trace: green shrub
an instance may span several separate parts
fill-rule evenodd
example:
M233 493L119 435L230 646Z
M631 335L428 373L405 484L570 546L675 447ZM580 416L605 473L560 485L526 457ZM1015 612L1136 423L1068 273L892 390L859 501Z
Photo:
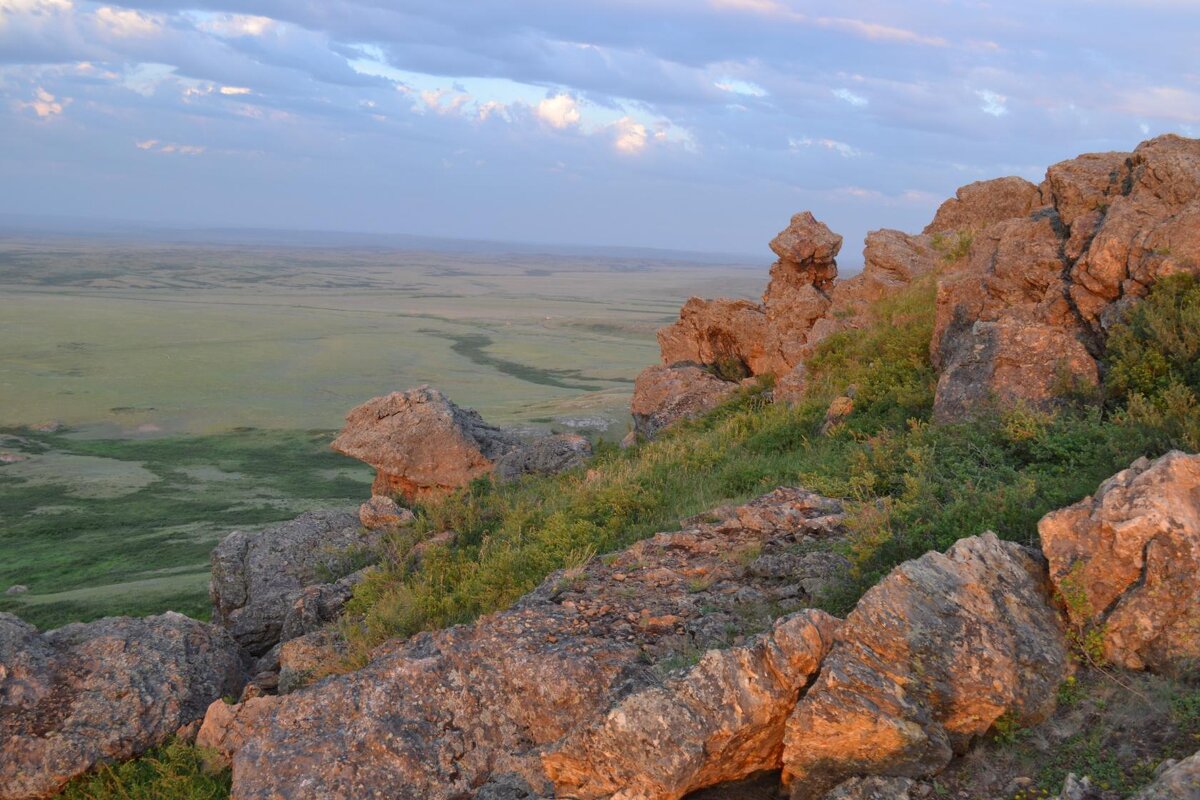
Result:
M136 759L116 765L103 765L94 771L69 783L59 796L60 800L224 800L230 796L231 776L228 770L213 772L206 767L203 752L195 747L176 742L171 742Z

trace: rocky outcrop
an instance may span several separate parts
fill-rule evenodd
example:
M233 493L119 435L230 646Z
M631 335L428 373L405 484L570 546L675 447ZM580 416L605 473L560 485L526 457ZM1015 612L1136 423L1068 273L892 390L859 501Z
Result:
M411 510L400 506L391 497L375 495L359 507L359 520L362 527L369 530L384 529L394 529L406 526L415 521L415 516Z
M592 447L589 439L577 434L559 434L535 439L500 457L494 465L493 474L499 481L512 481L526 475L548 475L557 474L582 466L592 455Z
M350 593L331 584L373 558L371 552L379 544L381 533L364 530L356 513L347 509L308 512L291 521L256 532L234 531L213 550L210 595L213 605L213 621L225 627L249 654L260 657L284 638L285 624L297 600L307 588L330 584L317 592L330 596Z
M1151 462L1143 458L1103 483L1093 496L1046 516L1038 523L1042 546L1050 565L1050 577L1064 600L1073 625L1099 631L1105 660L1130 669L1148 668L1161 671L1192 671L1200 660L1200 457L1175 451Z
M838 620L820 611L805 611L779 619L770 632L746 646L707 652L694 667L662 684L623 698L598 724L580 729L549 748L542 761L558 795L589 800L613 797L678 799L693 790L746 777L760 771L777 769L781 762L784 725L800 691L817 670L830 645Z
M1170 761L1160 765L1153 783L1133 796L1132 800L1200 800L1200 752L1180 761Z
M1020 177L1004 177L971 183L958 189L955 197L944 202L938 209L932 222L924 229L923 233L930 234L982 229L1001 221L1026 216L1043 202L1038 187Z
M180 727L200 719L211 702L225 695L237 695L244 677L236 643L221 629L170 612L145 619L109 618L86 624L72 624L43 634L9 614L0 613L0 799L9 800L50 797L69 780L101 762L129 759L169 739Z
M1041 560L1019 546L987 534L959 541L944 554L931 553L901 565L865 595L839 631L818 678L789 718L783 756L784 778L795 798L816 798L847 777L873 774L917 778L938 772L1002 717L1023 725L1038 721L1052 710L1056 690L1069 669L1066 647Z
M739 388L737 383L720 379L707 370L691 364L672 366L652 366L637 376L631 408L636 434L651 440L661 431L677 421L701 416L727 400Z
M716 704L738 697L746 701L744 710L673 707L712 751L729 755L719 766L682 740L662 741L657 757L677 766L671 786L698 786L774 760L776 701L788 679L763 670L778 659L794 659L808 671L833 621L815 612L776 623L780 616L803 607L807 598L790 577L762 577L751 568L755 560L777 553L818 549L822 541L840 532L841 508L835 502L795 489L783 490L680 532L659 534L613 556L557 573L511 608L468 624L381 646L367 667L282 697L256 699L254 714L223 708L220 741L232 742L233 798L418 796L432 799L495 795L502 787L527 786L532 797L554 791L541 756L557 742L596 742L620 705L682 675L695 675L687 690ZM756 734L742 744L723 740L720 731L738 718L754 722ZM733 648L728 655L705 655L691 671L676 672L688 663L687 654ZM631 740L619 762L632 765L637 744Z
M346 417L346 426L332 444L333 450L368 463L378 471L372 490L373 495L393 496L400 494L411 500L444 494L490 472L497 459L517 448L520 442L515 435L486 423L475 410L460 408L439 391L427 386L374 398L352 410Z
M679 321L658 331L657 335L663 364L667 366L686 363L701 365L724 365L748 375L769 374L775 367L775 357L767 349L770 336L766 315L761 305L748 300L715 299L710 301L692 296L682 307Z

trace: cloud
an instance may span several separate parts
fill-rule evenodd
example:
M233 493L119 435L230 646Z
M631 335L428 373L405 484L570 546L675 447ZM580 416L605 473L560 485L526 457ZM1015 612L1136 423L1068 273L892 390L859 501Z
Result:
M219 90L219 94L230 96L243 95L247 95L251 93L251 89L247 87L231 86L221 86Z
M279 24L274 20L268 17L248 14L224 14L214 17L203 19L196 26L201 30L225 37L260 37Z
M923 35L911 30L858 19L835 17L821 17L812 21L818 26L847 32L868 40L943 47L947 46L947 41L941 37Z
M1008 113L1007 102L1008 98L995 92L988 90L980 90L975 92L976 95L982 102L980 109L985 113L995 117L1000 117Z
M33 110L38 118L47 119L63 114L65 107L72 102L72 98L59 98L39 86L34 93L34 99L29 102L17 102L18 108Z
M108 34L121 38L154 36L161 31L162 24L159 18L143 14L135 10L117 9L107 6L102 6L95 13L95 18Z
M861 150L843 142L828 138L816 139L805 137L798 139L789 139L789 147L793 150L798 150L804 148L818 147L835 152L844 158L856 158L863 154Z
M612 126L615 133L614 145L619 152L630 154L636 154L645 149L647 142L647 130L646 126L627 116L616 121Z
M832 91L835 97L855 107L863 107L869 104L868 99L845 88L839 88Z
M148 139L140 141L135 141L135 147L142 151L166 155L180 155L195 156L203 154L207 149L203 146L172 143L163 143L156 139Z
M563 93L543 100L536 106L536 114L540 119L554 128L562 130L579 125L581 116L576 100L570 95Z
M1153 86L1125 92L1119 99L1118 107L1122 112L1133 115L1163 119L1187 123L1200 122L1200 93L1176 87L1164 86Z

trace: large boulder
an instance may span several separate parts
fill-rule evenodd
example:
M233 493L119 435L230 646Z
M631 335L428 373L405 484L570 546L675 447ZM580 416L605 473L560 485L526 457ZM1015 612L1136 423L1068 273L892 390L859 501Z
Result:
M1134 795L1132 800L1200 800L1200 752L1179 761L1167 762L1160 766L1155 779L1151 784Z
M228 535L211 554L212 573L210 588L214 622L225 627L249 654L260 657L281 640L285 623L295 602L306 588L333 583L373 559L372 553L379 543L382 532L363 529L357 514L351 510L326 510L308 512L293 520L255 532L236 531Z
M372 399L352 410L346 417L346 426L332 444L333 450L365 462L378 470L371 494L388 496L402 494L410 500L445 494L491 471L497 459L518 447L521 441L512 433L486 423L476 411L455 406L442 392L426 385L406 392L396 392Z
M1105 660L1127 668L1193 672L1200 663L1200 457L1174 451L1152 462L1142 459L1103 483L1093 496L1044 517L1038 525L1042 546L1050 565L1050 576L1064 600L1073 625L1099 631Z
M783 760L784 778L795 798L817 798L841 781L852 776L881 775L918 778L938 772L1002 717L1024 726L1041 720L1052 710L1056 689L1069 670L1066 646L1041 559L1022 548L988 533L959 541L944 554L930 553L901 565L863 596L840 630L818 678L788 720Z
M636 378L631 408L635 429L639 435L649 439L679 420L695 418L712 410L730 397L738 388L738 384L720 379L707 370L692 364L672 366L654 366L646 369Z
M1027 215L1042 202L1038 187L1020 177L1004 177L972 183L957 189L955 197L944 202L938 209L932 222L924 229L923 233L930 234L982 229L1001 221Z
M702 699L671 711L696 726L685 739L664 739L654 756L671 769L667 796L765 764L778 768L778 703L792 679L763 672L767 665L795 661L801 672L811 671L833 622L816 611L776 624L775 619L805 604L791 578L758 575L748 566L757 557L812 546L840 531L841 512L836 503L800 490L785 490L750 504L780 509L730 513L679 532L659 534L611 557L591 560L553 576L511 608L464 625L382 645L366 667L280 697L255 699L253 708L215 707L206 742L223 742L232 761L234 799L287 797L353 798L399 796L444 800L472 796L507 796L500 790L527 786L528 796L547 796L555 790L541 757L557 742L599 742L622 702L668 684L674 690ZM632 769L644 743L631 738L614 762ZM746 742L726 741L720 732L740 720L748 723ZM728 754L721 766L695 750L693 736L708 740L711 754ZM678 672L691 662L687 654L734 647L730 655L703 656L694 669ZM744 717L731 708L705 709L710 704L727 704L733 698L745 698ZM643 771L653 781L653 764Z
M130 759L169 739L180 727L200 719L214 699L238 693L244 677L236 643L219 628L170 612L144 619L108 618L42 633L11 615L0 613L0 800L19 800L50 797L66 782L102 762Z
M767 350L768 330L767 317L761 305L748 300L715 299L709 300L693 297L683 305L678 321L659 330L657 334L663 365L672 365L681 363L720 364L744 371L748 375L764 374L774 367L774 355Z

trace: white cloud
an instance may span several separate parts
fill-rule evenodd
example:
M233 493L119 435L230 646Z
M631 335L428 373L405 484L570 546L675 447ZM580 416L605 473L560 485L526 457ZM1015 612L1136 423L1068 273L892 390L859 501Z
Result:
M221 86L219 90L219 94L230 96L243 95L247 95L251 93L251 89L246 87L232 86Z
M95 13L95 18L111 35L121 38L144 37L157 34L161 28L161 18L143 14L137 11L126 9L115 9L106 5L98 9Z
M862 107L868 105L869 101L866 97L857 94L845 88L840 88L832 91L834 96L855 107Z
M1125 114L1190 123L1200 122L1200 93L1174 87L1148 87L1126 92L1120 98L1117 109Z
M616 136L614 143L617 150L624 153L634 154L640 152L645 148L647 141L647 129L645 125L636 121L631 117L626 116L618 120L611 126L615 132Z
M141 141L135 141L136 148L143 151L167 155L182 155L195 156L203 154L207 148L202 146L173 143L163 143L156 139L148 139Z
M985 113L997 117L1003 116L1009 112L1006 105L1008 97L989 90L980 90L975 92L982 102L980 109Z
M576 101L570 94L559 94L549 98L542 100L535 109L536 116L556 129L564 129L578 125L582 118Z
M254 15L232 14L225 14L220 16L201 21L197 27L204 31L226 37L239 37L243 36L260 37L279 23L268 17Z
M18 102L16 107L31 110L41 119L48 119L62 114L66 106L72 102L71 98L59 98L39 86L34 94L34 99L29 102Z
M871 41L882 41L942 47L947 45L946 40L940 37L923 35L907 29L850 18L821 17L812 21L817 26L846 32Z
M715 87L726 92L754 97L763 97L768 94L765 89L752 82L730 78L725 78L714 83Z
M789 147L793 150L798 150L802 148L820 147L832 151L845 158L853 158L863 155L861 150L843 142L828 138L816 139L805 137L800 139L789 139Z
M135 142L136 147L141 150L150 150L160 143L158 139L148 139L141 141Z

